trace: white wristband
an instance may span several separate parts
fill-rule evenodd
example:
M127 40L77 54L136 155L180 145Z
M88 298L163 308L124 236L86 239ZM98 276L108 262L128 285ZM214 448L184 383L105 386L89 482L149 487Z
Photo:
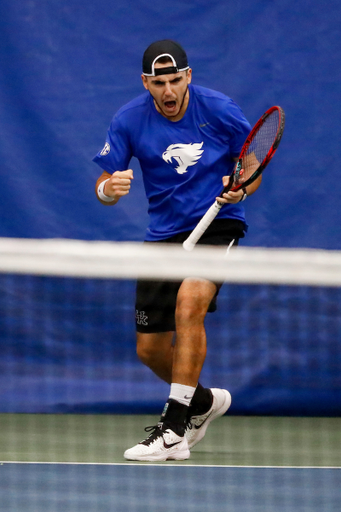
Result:
M242 188L243 194L243 195L240 200L239 202L242 202L243 201L248 197L247 194L246 188Z
M106 182L109 181L109 178L103 181L102 181L98 187L97 192L98 196L102 201L106 202L110 202L114 201L114 197L110 197L104 194L104 187Z

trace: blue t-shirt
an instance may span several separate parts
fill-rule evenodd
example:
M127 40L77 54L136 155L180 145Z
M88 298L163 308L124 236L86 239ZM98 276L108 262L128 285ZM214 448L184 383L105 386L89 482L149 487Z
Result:
M183 118L176 122L170 121L157 112L152 98L149 92L144 93L120 109L114 117L108 130L105 146L92 160L109 173L128 169L130 160L133 156L138 159L141 167L146 194L149 204L148 210L150 221L146 235L146 241L155 241L167 238L184 231L192 230L222 190L222 177L231 173L235 164L233 158L238 157L243 144L251 128L240 109L230 98L216 91L189 84L189 103ZM241 204L227 204L220 211L217 218L229 218L241 220L246 227L244 209Z

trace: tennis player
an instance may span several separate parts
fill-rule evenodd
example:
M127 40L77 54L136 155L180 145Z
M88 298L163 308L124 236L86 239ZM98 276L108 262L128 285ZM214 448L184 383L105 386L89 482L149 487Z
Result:
M96 194L103 205L114 205L133 189L133 172L128 166L133 155L139 160L149 207L150 222L144 240L149 243L182 243L212 203L212 199L220 194L222 186L227 184L228 178L251 127L238 106L228 97L212 90L191 84L192 74L184 49L174 41L164 40L152 43L144 52L142 66L142 82L146 92L120 109L111 122L104 147L93 159L104 171L96 183ZM206 337L204 322L206 314L215 310L220 285L205 279L186 278L181 282L138 281L136 296L137 355L158 377L170 384L170 393L159 422L156 426L145 428L150 437L124 452L125 459L148 461L183 460L190 457L190 449L202 439L210 422L224 414L231 404L231 394L225 389L205 388L198 382L206 354ZM242 201L256 190L260 183L260 178L246 189L228 193L218 200L226 204L198 243L227 246L234 240L235 246L247 229Z

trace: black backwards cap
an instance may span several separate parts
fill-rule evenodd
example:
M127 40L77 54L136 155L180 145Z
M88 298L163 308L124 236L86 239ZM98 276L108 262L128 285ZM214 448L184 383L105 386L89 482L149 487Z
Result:
M161 40L153 43L144 51L142 66L144 76L157 76L159 75L177 73L189 69L187 55L181 45L171 40ZM162 57L169 57L173 64L172 66L156 69L155 68L155 62Z

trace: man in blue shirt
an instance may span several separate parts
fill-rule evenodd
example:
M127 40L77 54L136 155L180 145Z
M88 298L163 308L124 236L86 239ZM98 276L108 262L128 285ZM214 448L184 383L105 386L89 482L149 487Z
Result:
M149 206L150 221L145 238L146 242L182 243L212 203L213 198L219 195L222 185L226 185L242 146L250 130L250 126L239 107L229 98L218 92L191 84L192 74L185 51L180 45L170 40L162 40L151 44L144 53L142 81L147 92L121 108L114 117L109 128L105 145L93 160L104 170L96 184L97 197L104 205L113 205L130 192L134 172L128 168L132 155L139 159ZM162 461L171 459L180 460L189 458L191 448L203 438L210 422L226 412L232 402L228 390L205 388L198 382L206 354L206 339L204 320L207 312L215 310L215 301L220 285L204 279L187 278L180 282L154 282L139 280L137 286L136 309L137 351L139 358L158 376L170 384L170 394L158 425L145 429L151 432L148 438L125 452L124 457L130 460ZM214 245L237 244L247 229L242 201L256 190L260 183L260 178L245 189L228 193L217 199L225 205L199 242Z

